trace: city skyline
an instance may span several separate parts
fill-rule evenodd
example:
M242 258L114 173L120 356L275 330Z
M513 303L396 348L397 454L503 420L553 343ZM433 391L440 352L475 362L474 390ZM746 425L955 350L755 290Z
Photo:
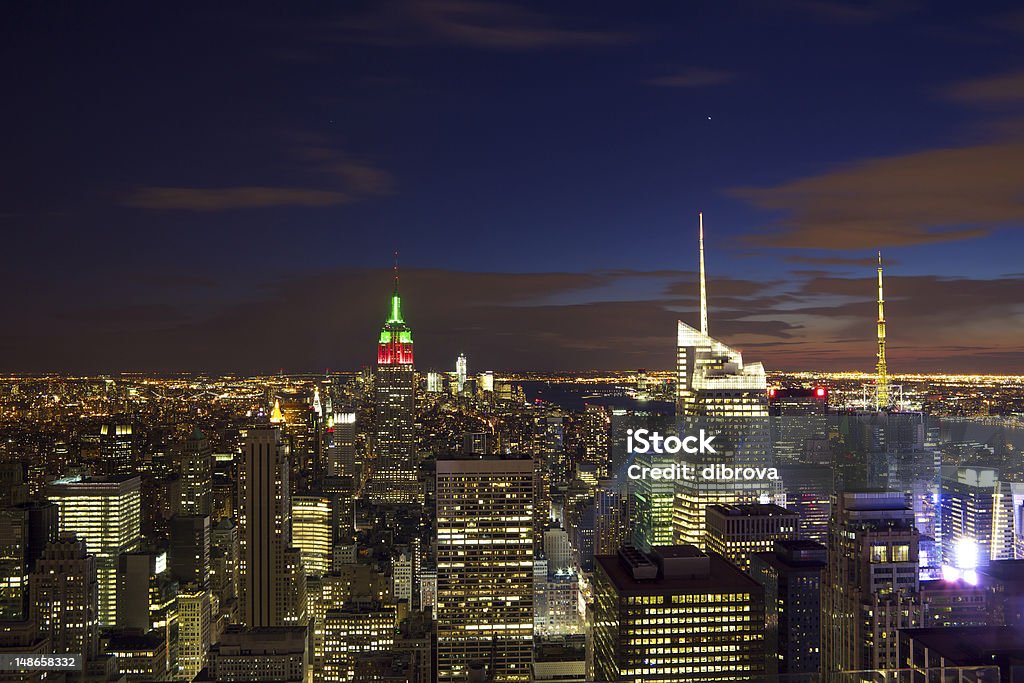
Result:
M1016 258L1022 243L1020 65L1005 57L1022 23L1011 3L937 8L911 3L783 2L624 8L608 3L565 3L557 9L515 2L397 0L380 4L297 10L286 22L250 7L243 22L230 8L16 8L3 46L12 106L0 113L0 125L23 132L5 143L8 173L0 187L0 220L8 245L0 282L13 296L0 346L0 369L8 371L269 371L361 367L393 250L401 250L410 319L418 328L423 367L446 368L459 351L494 369L670 368L661 338L694 308L689 235L699 210L708 218L710 295L721 337L782 370L816 357L815 369L870 367L870 291L861 284L878 248L887 258L892 369L1009 372L1022 365L1019 335L1024 279ZM282 331L240 349L239 329L254 310Z

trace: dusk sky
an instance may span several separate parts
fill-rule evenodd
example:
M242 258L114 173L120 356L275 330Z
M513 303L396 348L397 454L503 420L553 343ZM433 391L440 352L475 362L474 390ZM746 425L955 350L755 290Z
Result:
M875 252L885 257L890 371L1024 372L1024 17L1019 3L793 0L734 2L513 2L482 0L379 0L365 3L7 3L0 26L3 97L0 146L0 271L5 313L0 331L0 370L25 372L218 371L264 372L359 368L375 360L377 333L387 313L393 252L399 251L405 317L413 328L418 369L451 369L458 352L468 353L471 371L670 368L677 318L696 324L697 213L704 211L712 333L772 369L873 369Z

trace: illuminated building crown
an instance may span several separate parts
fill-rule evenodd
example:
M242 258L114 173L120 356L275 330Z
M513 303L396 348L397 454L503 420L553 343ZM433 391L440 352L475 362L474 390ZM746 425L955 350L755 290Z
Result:
M398 284L397 264L395 270L395 286L391 299L390 314L381 331L378 344L378 365L413 365L413 342L411 329L402 317L401 306L401 300Z

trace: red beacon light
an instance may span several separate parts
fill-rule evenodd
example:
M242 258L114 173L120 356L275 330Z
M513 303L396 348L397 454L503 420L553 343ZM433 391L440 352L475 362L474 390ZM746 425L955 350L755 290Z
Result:
M827 392L826 388L822 387L817 387L814 393L817 398L823 398L826 396Z
M774 398L776 395L777 391L775 388L771 388L768 390L768 394L769 398Z

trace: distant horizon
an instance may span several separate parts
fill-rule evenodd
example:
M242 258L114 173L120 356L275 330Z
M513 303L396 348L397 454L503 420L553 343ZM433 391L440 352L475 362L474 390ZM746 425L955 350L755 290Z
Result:
M51 371L27 372L0 372L0 381L52 377L71 379L87 379L113 377L135 377L161 379L196 377L220 378L233 377L247 379L286 377L325 377L339 375L359 375L363 369L331 369L327 373L314 371L289 371L278 373L258 373L191 371L153 371L135 370L82 373ZM536 375L546 377L560 375L571 376L598 375L604 373L615 375L628 375L642 371L659 375L674 374L676 370L647 368L622 369L558 370L503 370L489 368L470 372L468 376L473 377L485 372L493 372L497 380L517 375ZM1018 379L1024 382L1024 373L1015 374L960 371L956 372L940 371L903 371L889 373L889 378L938 377L965 377L1011 379ZM862 377L874 377L876 372L869 370L765 369L767 377L778 375L815 374L825 377L843 375L853 378ZM424 375L432 371L444 374L454 374L454 370L439 370L431 368L417 368L416 373Z

